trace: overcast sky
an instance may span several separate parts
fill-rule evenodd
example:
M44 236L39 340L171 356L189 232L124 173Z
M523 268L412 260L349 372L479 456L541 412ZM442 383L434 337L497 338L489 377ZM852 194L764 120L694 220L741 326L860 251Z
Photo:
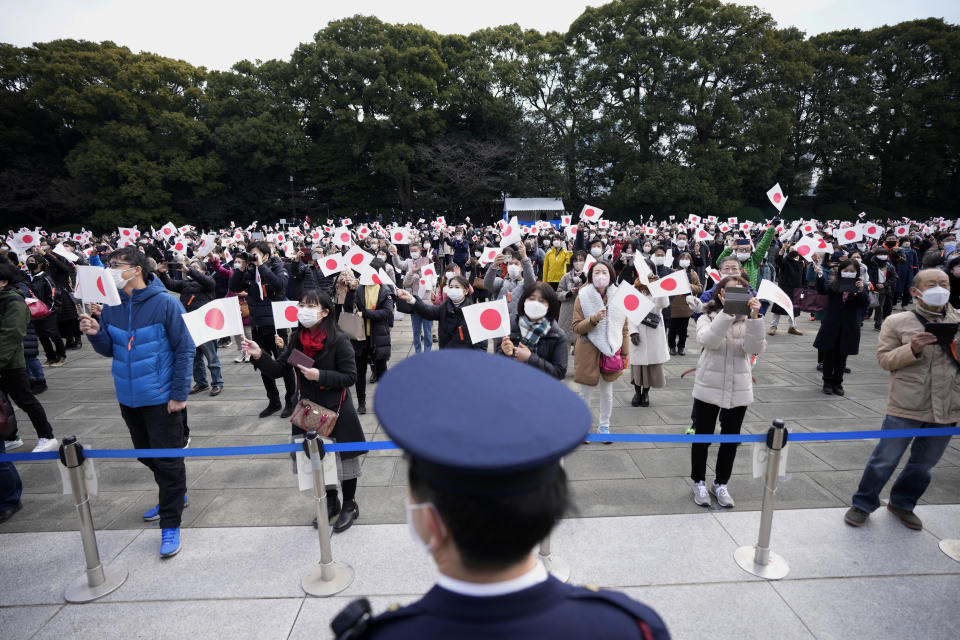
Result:
M317 0L0 0L0 41L21 46L58 39L69 38L96 41L111 40L134 51L150 51L212 69L226 69L240 59L287 59L299 43L308 41L330 21L357 14L372 15L391 23L418 23L441 33L468 33L484 27L515 23L542 31L565 31L586 6L601 6L605 1L565 0L483 0L479 2L457 2L449 0L347 0L343 2ZM918 18L941 17L954 24L960 23L960 0L759 0L740 4L755 4L770 12L780 25L794 25L810 35L841 28L869 28Z

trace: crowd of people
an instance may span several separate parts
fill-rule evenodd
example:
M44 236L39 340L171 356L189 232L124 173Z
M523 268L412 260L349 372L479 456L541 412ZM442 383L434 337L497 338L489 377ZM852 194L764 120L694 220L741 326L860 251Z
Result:
M892 424L948 425L960 417L956 383L931 414L929 380L899 372L915 360L957 376L949 351L933 348L926 325L954 317L960 296L960 257L952 224L885 221L892 233L866 236L863 224L817 222L811 232L774 218L770 223L738 225L715 221L537 223L512 243L508 223L475 226L423 220L400 227L357 225L298 230L257 226L206 233L183 227L172 236L159 230L128 239L119 232L85 237L45 235L26 248L11 238L0 249L0 381L5 398L28 415L38 438L33 451L54 450L59 444L38 398L47 388L43 367L69 366L68 351L83 348L83 336L97 353L112 358L118 403L136 448L188 447L187 406L191 394L219 395L230 381L223 360L250 364L261 376L266 404L259 417L291 418L301 398L338 412L332 436L338 442L364 442L359 417L367 413L368 384L376 383L391 365L393 327L410 316L415 353L453 349L489 351L535 368L560 381L572 375L585 401L597 400L593 426L600 436L611 433L615 383L625 373L634 389L631 422L644 425L644 409L656 404L656 392L672 384L665 365L675 358L696 357L689 434L738 434L753 396L753 366L786 315L789 335L802 335L801 314L810 313L825 395L843 395L849 356L857 355L864 321L881 333L880 365L927 392L914 397L898 389L887 419ZM180 551L180 515L187 504L184 459L142 459L157 480L159 501L143 518L160 521L164 557ZM738 445L720 444L712 483L706 488L707 444L692 444L690 470L695 504L735 506L729 483ZM180 315L225 297L239 298L244 334L195 344ZM346 531L359 517L356 489L361 472L359 453L338 454L339 488L328 491L329 518L336 532ZM870 463L848 523L860 525L877 505L876 497L907 445L878 451ZM76 264L107 267L121 297L120 306L82 305L76 293ZM913 446L920 461L895 488L901 519L914 523L912 510L939 455L934 448ZM464 311L472 305L503 300L510 312L509 333L490 340L474 340ZM651 310L641 321L611 303L624 289L649 299ZM275 326L272 302L298 301L297 327L289 331ZM794 303L792 310L757 297L762 281L774 282ZM690 291L666 296L654 283L682 271ZM359 248L366 257L361 269L351 269L342 259ZM24 444L16 428L3 435L7 452ZM691 318L700 353L687 355ZM843 244L842 231L858 228L858 241ZM748 292L745 307L732 305L733 292ZM304 353L314 366L290 358ZM827 248L810 250L811 237ZM325 267L332 256L339 268Z

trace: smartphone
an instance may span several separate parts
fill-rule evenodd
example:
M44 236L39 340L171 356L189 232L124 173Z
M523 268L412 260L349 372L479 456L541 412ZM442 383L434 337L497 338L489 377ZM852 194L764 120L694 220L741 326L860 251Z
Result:
M293 366L302 365L308 368L312 368L314 365L314 361L301 351L294 348L291 352L287 359L288 363Z
M753 297L749 289L742 287L731 287L727 286L724 291L723 311L729 314L738 315L749 315L748 301Z
M181 266L181 263L172 261L167 263L168 269L171 270L180 270Z
M946 345L950 345L955 338L959 324L957 323L942 322L944 323L929 323L925 325L925 331L929 332L937 337L937 344Z

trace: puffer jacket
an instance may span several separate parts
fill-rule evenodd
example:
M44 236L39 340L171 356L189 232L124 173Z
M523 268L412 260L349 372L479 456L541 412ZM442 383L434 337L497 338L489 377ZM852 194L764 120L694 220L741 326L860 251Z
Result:
M723 409L750 405L753 400L751 355L764 352L765 344L763 318L746 319L742 316L735 317L722 312L702 315L697 322L697 338L702 349L696 371L693 393L694 398L717 406Z
M234 270L229 282L229 287L233 292L246 291L248 294L246 299L250 310L251 325L255 328L266 327L274 328L272 302L284 300L289 276L281 260L274 256L258 267L249 264L245 271ZM263 290L257 285L256 278L257 269L259 271Z
M884 321L878 338L877 357L880 368L890 372L886 414L925 422L945 425L960 421L960 368L940 345L935 344L926 346L919 357L915 357L910 347L910 341L915 334L924 330L923 325L913 312L902 312L891 315ZM917 311L929 322L960 322L960 313L948 303L943 316L926 310L917 305Z
M23 342L30 320L30 314L20 290L14 285L11 285L0 291L0 370L21 369L26 367L24 353Z
M133 291L132 297L120 290L121 305L103 307L99 333L88 337L96 352L107 357L113 357L112 371L118 402L130 408L166 404L169 400L186 401L191 384L193 361L196 347L182 319L183 305L173 296L169 294L158 278L150 276L147 287Z

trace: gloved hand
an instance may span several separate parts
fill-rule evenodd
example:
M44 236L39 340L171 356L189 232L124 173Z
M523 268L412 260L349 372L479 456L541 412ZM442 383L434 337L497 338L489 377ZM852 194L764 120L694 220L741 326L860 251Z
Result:
M630 335L630 339L631 343L635 346L639 346L641 341L639 333L631 333Z
M771 226L776 227L781 224L782 220L780 217L775 217L775 218L771 220Z
M700 313L702 306L702 301L697 297L692 295L688 295L685 299L686 303L693 313Z

